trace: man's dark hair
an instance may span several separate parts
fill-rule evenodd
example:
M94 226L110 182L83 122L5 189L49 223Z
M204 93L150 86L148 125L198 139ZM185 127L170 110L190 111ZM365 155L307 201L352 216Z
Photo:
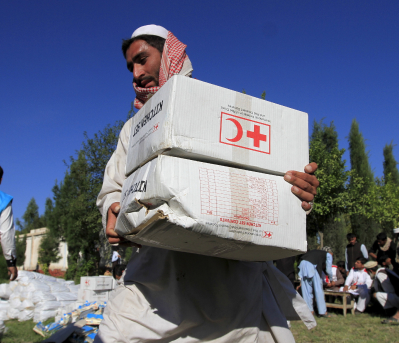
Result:
M389 257L388 255L383 255L379 257L378 260L378 264L382 266L386 261Z
M349 240L353 238L357 238L357 235L353 233L348 233L346 237L347 237L347 240Z
M3 176L3 174L4 172L1 166L0 167L0 180Z
M137 40L143 40L153 47L157 49L162 54L164 46L166 40L163 38L158 36L150 35L141 35L136 37L128 39L122 41L122 51L125 58L126 58L126 52L129 48L132 43Z
M126 268L126 265L124 264L119 264L121 265L116 265L114 269L113 270L113 275L115 279L116 277L117 276L122 276L123 272Z
M337 263L337 267L340 268L345 268L345 262L344 261L340 261Z
M377 240L385 241L387 238L387 237L386 233L382 232L380 233L376 236Z
M363 258L359 258L355 261L360 261L364 266L365 262L366 264L368 260L367 259L362 257Z

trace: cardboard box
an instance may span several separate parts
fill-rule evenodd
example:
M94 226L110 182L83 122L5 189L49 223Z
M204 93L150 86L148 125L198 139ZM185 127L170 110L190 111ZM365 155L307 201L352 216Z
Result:
M129 176L133 171L158 155L163 154L184 158L279 175L284 175L287 170L302 170L308 162L308 114L241 93L182 76L173 76L143 107L132 119L132 126L125 173Z
M161 155L133 173L124 183L121 199L121 210L117 220L116 231L130 240L143 245L238 260L261 261L277 259L299 254L306 251L306 215L301 206L301 201L290 192L291 185L284 181L283 177L162 155Z
M88 289L80 288L78 292L78 302L83 302L87 301L91 302L96 301L101 302L108 301L109 295L109 291L95 291Z
M103 290L111 290L113 285L113 277L111 276L91 276L89 277L81 277L80 286L83 289L87 289L96 291Z

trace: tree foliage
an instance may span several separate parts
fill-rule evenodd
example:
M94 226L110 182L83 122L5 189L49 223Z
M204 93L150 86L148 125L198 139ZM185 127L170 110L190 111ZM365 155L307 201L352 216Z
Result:
M376 193L374 177L368 158L368 154L363 136L360 131L356 119L353 119L348 138L349 142L351 169L351 175L349 189L352 196L356 199L357 213L353 213L350 218L352 231L357 235L359 240L370 248L375 239L375 237L381 229L381 226L370 216L369 211L371 200L370 194L374 194Z
M65 241L68 246L68 270L65 277L78 280L80 276L98 274L100 267L105 266L106 262L110 261L111 250L102 228L102 219L96 205L96 200L102 186L104 170L109 159L116 148L120 131L124 125L124 121L117 121L113 126L108 125L101 131L95 134L91 139L85 131L81 150L76 152L76 157L71 157L69 163L66 163L67 169L64 179L53 187L54 204L48 202L48 215L45 215L49 232L45 240L43 240L39 255L40 260L45 266L59 259L58 252L59 241ZM134 116L133 102L127 118Z
M346 211L348 205L349 199L345 186L349 177L349 173L345 168L345 160L342 159L345 150L338 147L338 135L332 121L328 127L323 121L319 122L314 121L313 130L310 143L310 161L318 163L318 169L315 174L320 183L314 202L313 210L308 217L307 223L308 233L313 234L319 231L324 231L325 225L336 217L340 213Z
M397 167L397 163L394 157L393 152L393 145L391 141L390 145L386 144L383 150L384 160L383 165L384 181L387 182L392 181L395 185L399 186L399 172Z
M22 217L23 221L22 223L19 219L16 220L16 224L19 229L22 233L28 233L31 231L29 230L40 228L45 226L43 221L39 214L39 208L34 198L32 198L29 202L27 206L27 208Z

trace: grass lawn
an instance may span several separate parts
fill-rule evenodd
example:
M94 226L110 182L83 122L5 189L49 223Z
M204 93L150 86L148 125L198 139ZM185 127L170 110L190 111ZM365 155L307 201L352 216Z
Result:
M399 325L385 325L381 324L381 320L387 317L378 315L364 314L356 316L349 314L346 318L339 313L336 317L326 319L324 318L316 318L317 322L317 327L309 331L302 322L291 322L293 333L297 343L387 343L399 343ZM26 343L41 342L44 338L37 334L32 330L35 324L32 320L23 322L19 322L16 320L10 320L5 322L8 331L4 334L2 343ZM43 324L51 323L55 319L50 319Z
M9 320L4 322L7 329L7 331L3 336L2 343L27 343L40 342L45 339L40 335L34 332L33 328L36 324L32 320L21 322L17 320ZM54 318L47 320L44 324L46 325L52 322L54 322Z
M399 343L399 325L384 325L380 322L387 317L376 314L370 314L366 313L354 316L350 314L345 317L341 314L331 318L316 318L317 323L317 327L309 331L302 322L291 322L292 328L291 328L297 343L309 343L313 342L322 343L370 343L374 342L383 343Z

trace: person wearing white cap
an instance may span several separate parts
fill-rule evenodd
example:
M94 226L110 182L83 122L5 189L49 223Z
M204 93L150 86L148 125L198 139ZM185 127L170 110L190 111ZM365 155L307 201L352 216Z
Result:
M308 328L315 327L315 321L303 300L293 288L288 279L269 262L260 263L236 261L174 251L152 247L142 246L133 252L120 284L113 293L106 308L95 342L221 342L274 342L287 343L295 342L286 320L302 319ZM136 95L134 106L139 109L175 74L191 77L193 68L185 50L186 46L169 31L157 25L147 25L137 29L128 40L123 41L122 50L128 69L133 75L133 85ZM126 156L132 124L130 119L121 131L117 147L106 167L102 189L97 200L97 205L103 217L103 224L110 244L126 243L125 239L114 232L116 219L119 212L122 186L126 178L125 173ZM309 210L318 185L317 179L312 173L318 168L314 162L305 167L306 173L292 172L286 175L286 180L293 185L292 190L301 200L303 209Z

